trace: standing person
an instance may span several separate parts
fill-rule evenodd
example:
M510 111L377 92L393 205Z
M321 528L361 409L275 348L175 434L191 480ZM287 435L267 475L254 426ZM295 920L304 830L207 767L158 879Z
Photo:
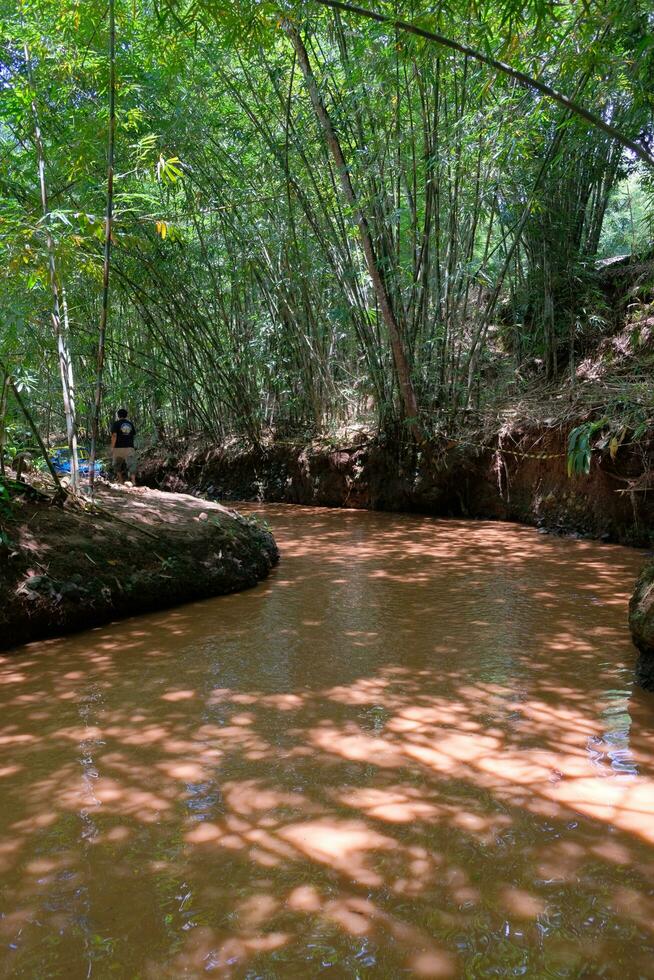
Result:
M111 442L113 463L117 481L122 484L125 482L125 469L130 479L134 475L136 468L136 456L134 448L134 438L136 431L134 424L129 420L127 410L121 407L116 414L116 419L111 428Z

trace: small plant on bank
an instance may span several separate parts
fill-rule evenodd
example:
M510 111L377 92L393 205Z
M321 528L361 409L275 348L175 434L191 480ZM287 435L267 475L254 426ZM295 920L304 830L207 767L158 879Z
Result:
M605 417L595 421L587 421L572 429L568 437L567 454L567 472L569 477L576 475L587 475L590 471L591 457L593 449L600 450L608 449L612 460L614 460L627 435L631 431L631 443L636 443L650 430L652 419L644 419L641 412L638 418L631 418L626 425L623 418L618 424ZM595 444L591 443L592 437L605 430L601 438Z
M4 517L5 518L10 517L12 513L12 509L10 495L4 480L0 477L0 518ZM0 535L4 536L4 532L0 532Z
M269 523L266 519L254 514L250 515L239 515L241 519L242 523L253 527L259 530L271 533L271 528Z

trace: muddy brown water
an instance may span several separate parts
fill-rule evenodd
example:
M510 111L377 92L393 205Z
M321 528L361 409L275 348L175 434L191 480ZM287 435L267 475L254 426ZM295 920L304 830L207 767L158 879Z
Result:
M10 977L466 977L654 977L654 697L634 685L635 660L626 625L626 603L644 553L589 542L554 539L520 526L347 511L245 505L268 519L282 548L282 562L268 581L253 590L23 648L0 658L0 975Z

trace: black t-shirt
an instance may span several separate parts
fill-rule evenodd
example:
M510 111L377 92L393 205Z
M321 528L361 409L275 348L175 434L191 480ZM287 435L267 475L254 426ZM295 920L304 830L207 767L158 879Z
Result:
M123 418L116 421L112 424L111 433L116 435L115 448L134 448L135 427L129 419Z

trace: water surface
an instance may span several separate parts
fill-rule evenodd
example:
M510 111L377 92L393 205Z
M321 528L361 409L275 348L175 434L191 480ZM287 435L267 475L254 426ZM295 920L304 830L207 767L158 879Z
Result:
M65 639L38 643L0 659L0 975L11 977L457 977L654 977L654 697L633 685L635 654L626 627L626 603L644 554L619 547L550 538L518 526L345 511L248 505L270 521L283 553L281 566L256 590L130 620Z

